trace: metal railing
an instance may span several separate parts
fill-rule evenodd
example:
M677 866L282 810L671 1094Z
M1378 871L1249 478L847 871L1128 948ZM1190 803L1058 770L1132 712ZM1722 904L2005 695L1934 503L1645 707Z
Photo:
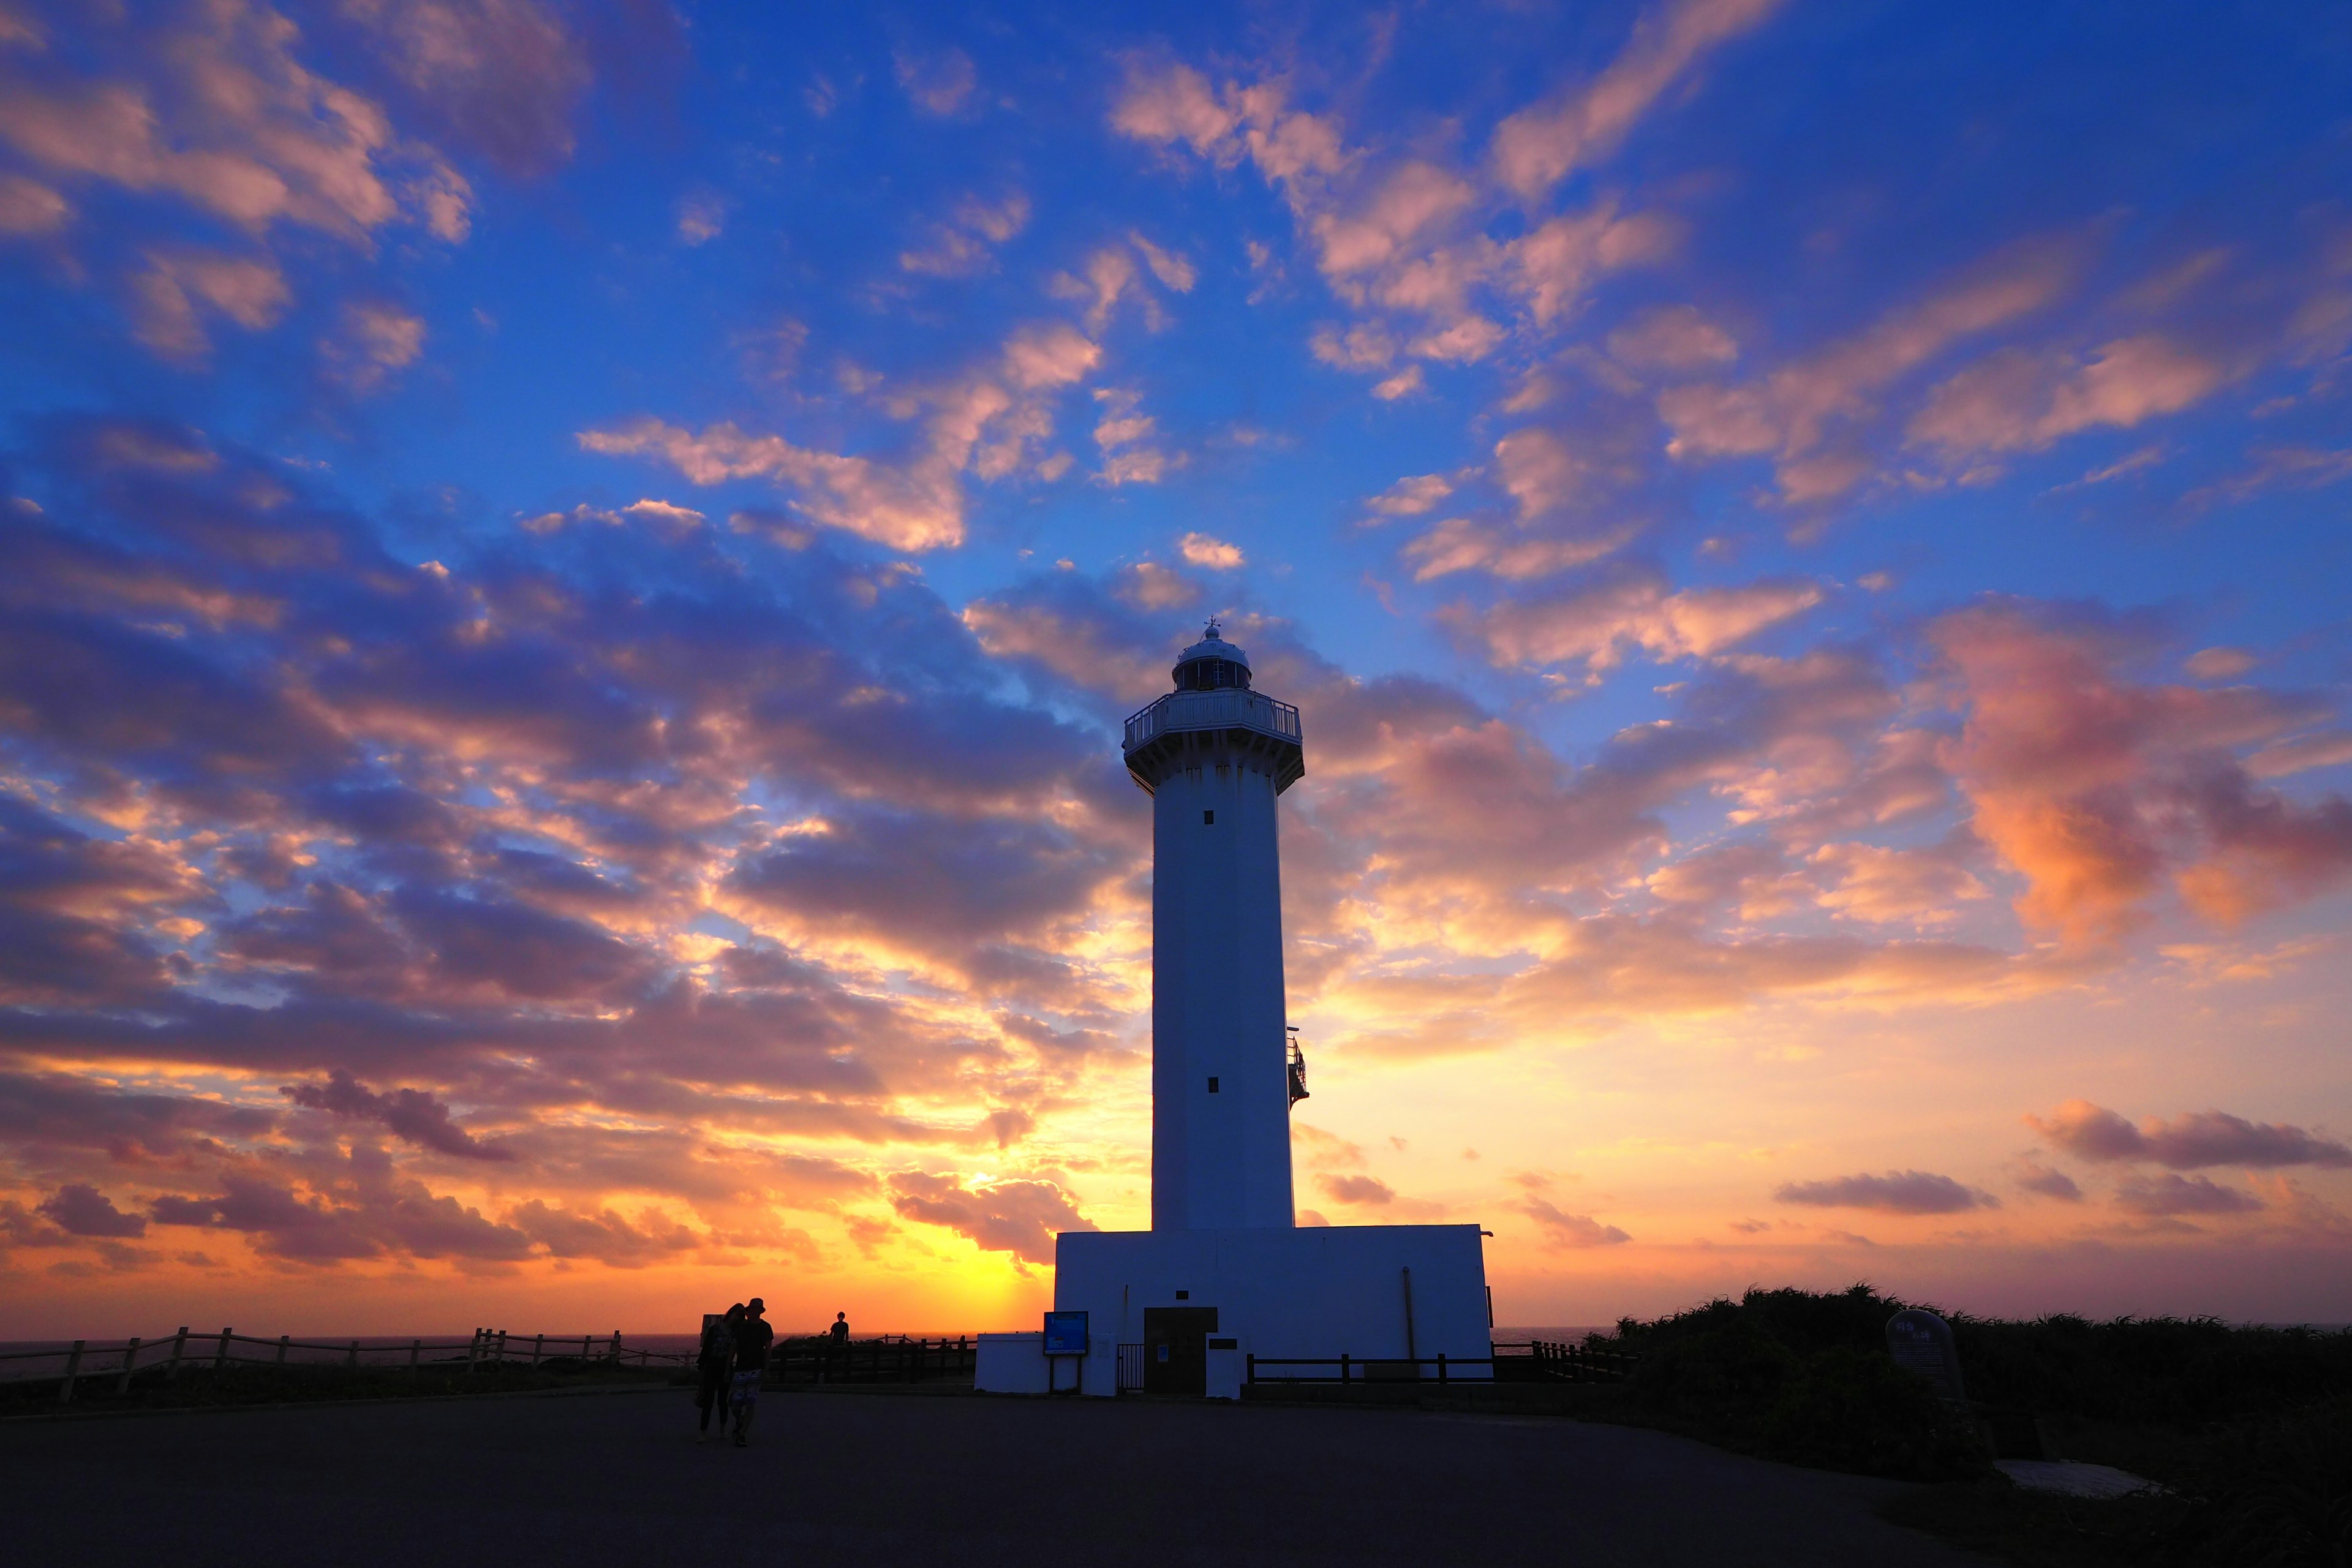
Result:
M17 1363L0 1372L0 1382L20 1384L59 1383L58 1402L71 1403L80 1384L111 1378L114 1393L128 1393L134 1376L149 1375L175 1380L184 1368L222 1373L256 1366L362 1370L449 1371L506 1366L599 1365L645 1369L691 1365L693 1355L623 1345L621 1335L512 1335L503 1330L478 1329L468 1342L412 1340L299 1342L286 1334L274 1339L237 1334L231 1329L195 1334L184 1326L172 1336L110 1341L76 1340L65 1347L0 1353L0 1363Z
M767 1383L772 1386L807 1384L829 1384L969 1381L974 1376L978 1345L971 1337L920 1339L897 1336L835 1343L827 1335L782 1339L769 1353Z
M1252 1384L1336 1384L1340 1385L1424 1382L1444 1384L1454 1381L1615 1383L1629 1377L1639 1358L1625 1353L1550 1342L1495 1343L1487 1357L1363 1357L1283 1358L1249 1355L1246 1359L1246 1381Z
M1255 729L1294 742L1303 740L1297 708L1248 689L1172 692L1161 697L1125 720L1123 749L1131 752L1163 733L1184 731L1214 730L1239 726Z

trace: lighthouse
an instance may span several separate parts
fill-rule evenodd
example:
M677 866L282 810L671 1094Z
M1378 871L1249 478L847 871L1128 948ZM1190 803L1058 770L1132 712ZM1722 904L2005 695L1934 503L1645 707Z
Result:
M1352 1370L1355 1378L1477 1380L1490 1375L1490 1314L1478 1224L1339 1226L1295 1222L1290 1115L1306 1095L1305 1063L1287 1029L1280 908L1279 821L1282 795L1306 773L1300 711L1257 688L1249 657L1213 621L1174 660L1171 687L1125 720L1121 751L1131 779L1152 797L1153 923L1151 1229L1128 1232L1071 1231L1057 1236L1051 1331L982 1335L975 1381L983 1391L1240 1397L1251 1376Z
M1152 1226L1154 1230L1289 1226L1295 1224L1288 1113L1305 1086L1286 1033L1278 869L1278 796L1305 773L1298 710L1253 689L1249 658L1211 621L1202 638L1183 649L1171 672L1175 687L1127 720L1122 748L1130 777L1153 799L1153 1075Z

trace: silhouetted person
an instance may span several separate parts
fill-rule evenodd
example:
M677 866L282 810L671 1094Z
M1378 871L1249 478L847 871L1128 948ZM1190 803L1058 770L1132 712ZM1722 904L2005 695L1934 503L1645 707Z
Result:
M826 1361L829 1373L836 1374L845 1372L850 1331L845 1320L845 1312L837 1312L835 1321L829 1327L826 1347Z
M747 1303L740 1319L734 1324L734 1370L730 1401L734 1421L732 1440L736 1447L748 1446L748 1434L756 1412L756 1401L772 1337L772 1328L763 1321L764 1301L756 1296Z
M736 1303L719 1316L706 1322L698 1352L698 1381L696 1401L698 1413L698 1443L707 1441L713 1411L718 1410L723 1435L727 1421L725 1407L735 1346L734 1330L744 1310L743 1303Z

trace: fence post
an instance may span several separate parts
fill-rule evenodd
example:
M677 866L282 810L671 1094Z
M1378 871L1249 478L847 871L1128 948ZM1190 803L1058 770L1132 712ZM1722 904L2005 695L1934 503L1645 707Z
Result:
M1440 1352L1437 1357L1439 1379L1442 1387L1448 1383L1447 1357L1445 1352Z
M508 1331L501 1329L498 1331L496 1359L501 1371L506 1359L507 1342L509 1337Z
M1246 1382L1253 1384L1256 1382L1255 1367L1255 1358L1254 1352L1245 1356L1246 1371Z
M583 1334L581 1356L583 1371L592 1357L592 1336Z
M617 1371L621 1365L621 1331L616 1330L612 1333L610 1355L612 1364Z
M545 1337L542 1333L534 1337L533 1351L530 1363L531 1367L536 1368L540 1363Z
M409 1367L412 1372L418 1370L421 1354L421 1338L413 1340L412 1346L412 1351Z
M135 1362L142 1342L141 1339L134 1336L128 1342L116 1391L119 1395L127 1394L131 1387Z
M215 1364L215 1373L224 1372L228 1362L233 1331L226 1326L218 1338Z
M347 1369L356 1371L359 1365L360 1342L357 1338L351 1342L347 1361Z
M72 1402L86 1342L82 1340L76 1340L72 1345L59 1394L59 1403L64 1404Z
M188 1326L180 1326L174 1338L167 1374L170 1381L176 1382L189 1331Z
M1340 1381L1344 1386L1349 1382L1350 1356L1344 1352L1340 1359Z
M474 1371L479 1351L481 1337L483 1331L478 1327L473 1331L473 1337L469 1342L467 1361L466 1370L469 1374Z

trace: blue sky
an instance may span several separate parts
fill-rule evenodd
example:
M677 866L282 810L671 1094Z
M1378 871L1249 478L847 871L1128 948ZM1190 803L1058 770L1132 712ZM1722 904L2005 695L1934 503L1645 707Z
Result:
M399 1280L409 1318L494 1287L670 1312L709 1275L756 1259L935 1324L1023 1312L1045 1291L1051 1228L1139 1223L1149 850L1110 728L1213 611L1307 714L1309 772L1285 827L1293 1001L1331 1070L1301 1139L1300 1205L1317 1220L1505 1215L1493 1268L1522 1321L1601 1318L1769 1274L1984 1291L1963 1305L2296 1312L2347 1279L2346 1099L2330 1032L2352 848L2345 717L2352 25L2336 6L1821 6L1769 0L1489 7L883 10L805 16L653 0L383 0L49 7L0 5L0 466L18 565L0 703L0 794L21 809L0 879L32 957L0 998L0 1102L64 1107L0 1123L8 1282L170 1274L180 1289L341 1310L357 1281ZM156 1164L123 1156L123 1118L151 1119ZM2209 1297L2216 1247L2257 1260Z

